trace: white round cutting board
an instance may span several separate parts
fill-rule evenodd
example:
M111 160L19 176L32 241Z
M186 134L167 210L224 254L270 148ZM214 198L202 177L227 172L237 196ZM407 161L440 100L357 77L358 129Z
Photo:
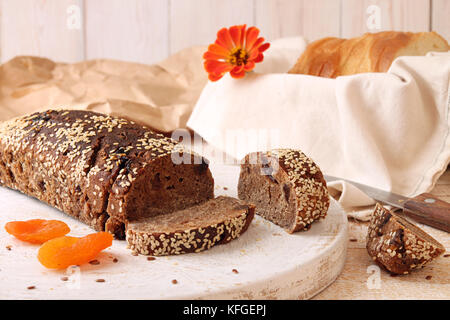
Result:
M97 259L101 264L88 264L66 270L52 270L44 268L37 260L38 245L29 244L16 239L4 230L5 223L14 220L25 220L37 218L63 220L71 227L71 236L82 236L94 232L90 228L61 212L18 192L0 187L0 299L308 299L324 289L336 279L344 265L347 245L347 217L333 198L326 219L315 223L309 231L289 234L279 227L256 216L246 233L229 244L216 246L205 252L175 256L159 257L149 262L145 256L132 256L124 241L115 240L112 246L101 253ZM211 165L216 184L216 195L235 196L239 170L237 166L215 166ZM105 282L96 282L101 278Z

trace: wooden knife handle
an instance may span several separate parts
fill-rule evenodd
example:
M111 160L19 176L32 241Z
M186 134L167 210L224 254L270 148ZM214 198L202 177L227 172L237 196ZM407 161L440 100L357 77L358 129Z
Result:
M404 202L404 214L412 218L418 222L443 230L450 233L450 203L444 201L439 199L428 193L424 193L419 195Z

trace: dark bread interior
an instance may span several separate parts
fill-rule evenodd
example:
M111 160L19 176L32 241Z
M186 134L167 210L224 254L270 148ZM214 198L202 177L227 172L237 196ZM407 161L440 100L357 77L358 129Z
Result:
M198 252L208 249L215 245L227 243L238 237L247 230L254 216L254 205L230 197L221 196L192 207L158 216L143 218L128 222L126 238L129 246L135 252L145 255L167 255Z

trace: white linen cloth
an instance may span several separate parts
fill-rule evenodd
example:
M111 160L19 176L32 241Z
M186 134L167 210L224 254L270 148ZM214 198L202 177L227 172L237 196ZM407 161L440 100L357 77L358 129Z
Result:
M426 56L396 58L387 73L365 73L331 79L305 75L297 75L285 73L295 62L305 45L301 37L275 41L267 52L265 60L254 70L260 72L249 73L242 79L236 79L226 76L216 82L209 82L203 90L187 125L202 136L212 146L224 151L237 159L241 159L246 153L257 150L260 146L250 144L238 146L226 141L231 132L266 131L275 143L268 142L267 147L282 147L299 148L319 165L324 173L358 182L411 197L430 190L449 164L450 156L450 124L449 107L450 53L430 53ZM374 201L354 187L342 182L329 183L333 194L340 192L339 200L344 207L358 207L372 205ZM370 216L370 210L358 211L350 215L366 221Z

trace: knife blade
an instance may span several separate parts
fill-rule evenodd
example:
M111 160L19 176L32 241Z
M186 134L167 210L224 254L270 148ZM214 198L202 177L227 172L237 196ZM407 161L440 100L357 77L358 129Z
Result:
M344 181L349 183L353 185L359 189L371 198L375 200L392 206L397 208L404 209L404 204L409 198L404 196L389 192L379 189L363 184L353 181L328 175L324 175L324 177L327 182L338 181Z
M324 177L327 182L338 181L344 181L353 185L370 197L375 200L392 206L396 208L402 209L402 214L413 219L418 222L449 232L450 232L450 203L441 200L428 193L421 194L413 198L409 198L401 195L386 191L363 184L353 181L328 175L324 175Z

